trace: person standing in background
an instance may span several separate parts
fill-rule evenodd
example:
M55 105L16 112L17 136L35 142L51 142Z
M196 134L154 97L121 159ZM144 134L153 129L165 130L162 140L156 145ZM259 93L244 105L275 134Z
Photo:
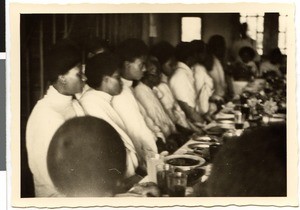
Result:
M232 71L233 77L235 81L248 81L248 82L259 75L258 69L254 61L254 59L255 53L253 49L249 47L242 47L239 52L239 56L241 57L241 61L236 61L233 65Z
M246 23L242 23L241 25L240 23L239 37L238 39L234 41L230 50L230 56L229 60L233 62L237 61L241 61L241 57L239 56L239 52L242 47L250 47L254 50L255 54L254 59L255 62L259 62L260 61L260 57L258 53L257 52L256 41L249 36L248 33L248 24Z

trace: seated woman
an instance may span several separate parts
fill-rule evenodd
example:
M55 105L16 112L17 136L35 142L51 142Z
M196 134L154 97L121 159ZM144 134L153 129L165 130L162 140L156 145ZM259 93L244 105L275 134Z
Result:
M67 121L57 130L52 139L49 148L47 156L47 161L48 169L51 179L61 196L70 197L108 197L120 192L125 192L122 188L126 169L126 148L117 131L105 121L94 117L86 116L71 119Z
M176 47L175 53L176 53L177 66L173 74L169 80L169 85L172 92L177 101L189 120L193 123L197 123L201 125L205 122L203 117L196 109L196 93L194 85L194 76L191 67L195 64L194 53L191 43L185 42L180 42Z
M168 115L176 127L179 132L183 131L184 132L190 133L194 131L199 131L199 129L190 122L186 117L185 113L184 113L175 99L167 83L163 81L161 81L162 73L161 67L159 63L157 62L155 58L152 58L148 63L151 67L151 73L147 76L153 78L150 80L155 81L152 89L154 93L159 100L163 107L165 111Z
M43 98L37 102L30 115L27 123L26 132L26 146L28 157L28 163L34 179L35 197L56 197L57 193L49 176L47 169L47 164L46 159L48 147L52 137L57 129L67 120L79 116L83 116L84 112L78 101L73 99L74 95L81 92L86 82L86 78L82 71L81 64L81 53L77 46L73 44L70 40L61 40L45 55L45 79L51 84Z
M175 136L176 136L177 132L175 125L165 110L159 99L155 93L157 93L157 88L154 87L160 83L160 78L157 74L158 61L153 57L149 58L146 64L146 71L143 77L139 83L134 89L135 95L140 104L144 107L146 111L148 116L152 119L155 124L158 125L163 132L166 139L165 141L166 145L165 149L170 152L174 152L182 143L178 142L178 145L173 145L169 140ZM159 152L163 147L163 145L159 144Z
M171 119L176 126L178 131L184 131L188 132L188 130L199 131L199 129L190 122L181 108L174 97L172 92L169 86L169 79L173 74L176 68L175 49L171 44L165 41L161 41L153 46L150 51L150 55L156 58L158 62L154 61L153 64L156 68L152 72L152 77L156 78L158 85L152 88L154 92L159 99L164 108Z
M195 62L196 62L192 67L194 74L195 83L196 97L197 110L203 115L206 115L208 119L211 116L208 116L216 111L217 111L216 105L215 104L210 102L210 99L214 91L214 87L212 78L208 75L207 71L207 67L212 69L212 64L210 65L207 64L207 60L209 60L207 52L207 47L205 43L203 41L199 40L195 40L190 43L193 45L195 57Z
M118 114L113 108L111 104L112 97L121 93L122 87L120 77L120 73L118 65L118 59L113 53L104 52L96 55L87 61L86 70L86 74L88 79L88 83L91 88L84 93L80 100L80 102L86 114L102 119L109 123L118 132L121 137L126 148L126 158L127 162L126 175L128 177L135 175L135 172L138 167L138 155L134 143L127 134L126 128L122 120ZM143 157L139 157L140 161Z
M258 76L258 69L254 61L255 53L255 51L250 47L242 47L239 52L239 55L241 59L241 61L236 61L233 65L232 72L234 81L248 81L252 80L255 76Z
M212 67L211 69L207 69L208 71L209 76L213 79L214 87L215 90L212 97L215 102L219 104L223 103L227 97L228 91L227 93L228 86L225 75L224 66L223 67L226 50L226 45L225 38L222 36L218 35L214 35L210 37L207 45L209 54L212 56Z
M113 97L111 102L112 106L124 123L128 135L135 145L139 157L143 157L142 163L146 164L146 157L154 153L158 152L156 143L159 138L164 138L164 137L159 127L155 125L149 117L145 118L145 115L143 115L145 111L135 97L132 85L133 85L133 81L139 81L146 70L144 65L148 51L148 47L142 40L129 38L131 39L124 40L117 48L116 51L120 59L121 78L122 84L122 90L120 94Z
M229 196L233 197L240 196L287 196L287 173L286 168L287 164L286 141L286 124L274 124L267 127L258 127L245 133L237 139L226 142L221 150L216 154L210 176L207 180L205 185L198 186L194 189L198 191L198 196L215 196L220 197ZM206 192L202 191L206 188Z
M172 133L176 132L176 129L174 124L168 115L165 111L162 105L156 96L153 91L153 88L160 83L160 79L159 77L155 77L156 67L154 63L157 62L154 58L149 58L146 64L146 71L144 75L138 85L134 88L135 95L138 100L142 105L145 109L147 113L152 119L155 123L157 125L158 125L163 132L166 137L167 137Z
M166 41L162 41L152 46L152 47L150 51L150 55L156 57L158 60L161 67L161 81L166 83L167 85L169 80L169 79L173 74L176 68L177 60L176 62L175 53L175 47L170 44L170 43Z

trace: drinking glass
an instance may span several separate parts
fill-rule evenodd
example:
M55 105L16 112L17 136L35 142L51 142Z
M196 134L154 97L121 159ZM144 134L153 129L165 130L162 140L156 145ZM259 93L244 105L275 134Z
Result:
M152 182L157 183L156 174L156 165L160 164L162 163L162 159L161 161L159 154L148 154L146 158L147 162L147 172L149 181Z
M186 188L187 186L187 174L183 172L177 172L173 171L175 172L170 173L167 177L168 193L170 197L185 197Z
M235 114L235 129L239 129L237 130L243 129L244 125L244 116L241 111L236 111Z
M171 174L173 171L173 167L171 165L167 164L159 164L157 165L156 166L157 184L162 194L167 194L168 192L167 178L169 174Z

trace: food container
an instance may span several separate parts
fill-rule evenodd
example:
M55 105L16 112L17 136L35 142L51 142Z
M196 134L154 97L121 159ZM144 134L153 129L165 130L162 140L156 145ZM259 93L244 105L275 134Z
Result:
M203 165L206 161L202 158L198 156L192 155L169 155L171 156L167 156L164 158L164 162L167 164L169 164L183 171L187 171Z

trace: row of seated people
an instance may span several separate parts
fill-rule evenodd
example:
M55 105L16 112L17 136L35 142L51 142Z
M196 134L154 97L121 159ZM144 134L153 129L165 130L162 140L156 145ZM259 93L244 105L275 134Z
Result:
M226 85L224 73L221 64L215 56L211 56L210 71L205 70L208 56L206 43L199 41L194 41L187 43L179 43L175 48L165 41L153 46L149 53L148 47L143 41L136 39L128 39L121 43L113 53L106 49L94 51L89 57L83 73L81 62L81 53L72 43L64 41L56 45L47 56L46 61L45 75L51 84L45 96L35 106L28 120L26 132L26 143L29 166L34 178L35 194L39 197L61 196L52 183L47 166L47 153L52 137L57 130L66 120L80 116L89 115L105 120L118 132L126 149L126 169L123 176L128 178L137 174L142 176L146 175L146 161L148 157L166 150L171 153L187 141L192 132L201 132L204 124L211 121L211 115L217 111L216 104L220 101L224 100L226 92Z

